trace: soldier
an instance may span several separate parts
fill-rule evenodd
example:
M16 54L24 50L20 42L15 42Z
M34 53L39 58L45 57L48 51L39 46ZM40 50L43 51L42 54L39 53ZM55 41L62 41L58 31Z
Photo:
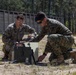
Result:
M13 47L14 43L19 42L25 39L22 39L23 37L26 33L35 34L36 33L34 29L29 26L25 24L23 24L24 20L24 16L21 14L19 15L17 15L15 23L10 24L5 31L2 36L2 40L4 44L3 47L3 49L2 49L4 53L4 58L3 56L2 60L8 60L9 56L9 54L11 50Z
M50 63L53 59L57 58L55 59L57 59L56 64L59 65L65 62L64 61L65 58L63 54L67 54L68 57L69 55L68 49L69 51L71 49L74 42L74 39L71 31L64 25L60 22L54 19L47 18L46 14L43 12L38 12L35 18L35 20L39 25L40 23L40 25L42 28L41 33L34 39L30 41L37 42L38 42L46 35L48 35L47 40L47 41L44 53L40 56L39 55L38 61L42 61L49 52L51 52L51 54L49 58Z

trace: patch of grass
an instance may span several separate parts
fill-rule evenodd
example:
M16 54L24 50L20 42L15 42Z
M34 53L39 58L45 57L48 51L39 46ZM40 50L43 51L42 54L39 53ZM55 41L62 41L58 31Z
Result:
M0 34L1 37L3 35L1 34Z
M75 72L71 75L76 75L76 72Z

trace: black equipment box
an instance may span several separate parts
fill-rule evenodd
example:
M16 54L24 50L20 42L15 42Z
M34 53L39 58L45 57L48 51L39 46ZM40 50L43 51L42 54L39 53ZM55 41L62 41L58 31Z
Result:
M30 45L27 47L25 46L25 44L22 44L22 43L18 43L14 45L14 50L12 51L12 60L13 62L24 62L25 64L33 64L33 63L36 64L36 62L35 62L36 60L35 60L36 58L35 58L35 54L34 52L33 49L31 49ZM36 54L37 56L38 54ZM35 52L38 53L38 52ZM29 43L29 44L31 44ZM36 50L37 51L37 50Z

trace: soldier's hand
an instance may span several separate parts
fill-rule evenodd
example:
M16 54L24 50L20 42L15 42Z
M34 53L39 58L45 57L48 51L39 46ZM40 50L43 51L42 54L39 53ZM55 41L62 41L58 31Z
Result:
M38 57L38 62L41 62L45 57L45 55L42 55Z
M16 44L20 42L16 42L15 40L14 44Z
M25 43L27 41L20 41L20 43Z

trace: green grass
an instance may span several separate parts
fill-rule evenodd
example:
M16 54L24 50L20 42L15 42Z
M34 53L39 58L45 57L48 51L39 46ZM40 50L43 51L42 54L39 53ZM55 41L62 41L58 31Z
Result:
M3 35L1 34L0 34L1 37Z
M76 72L73 72L75 73L67 74L68 75L76 75Z
M75 72L71 75L76 75L76 72Z

